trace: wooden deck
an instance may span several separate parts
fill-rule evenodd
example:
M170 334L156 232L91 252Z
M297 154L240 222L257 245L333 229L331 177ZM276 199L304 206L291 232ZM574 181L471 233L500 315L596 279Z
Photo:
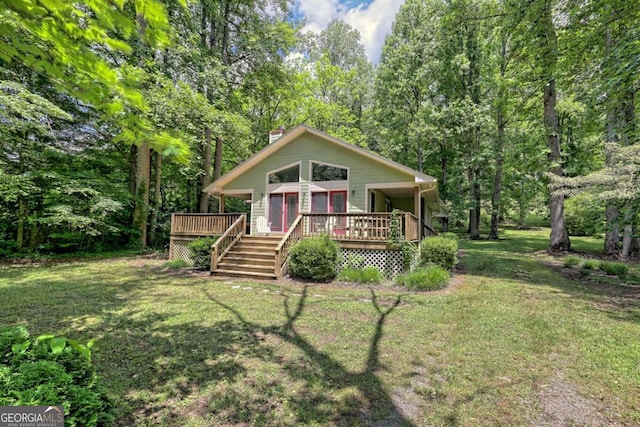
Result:
M328 233L343 249L388 249L391 240L400 238L414 243L425 237L437 234L430 228L422 223L411 213L394 214L390 213L307 213L299 214L286 233L272 233L271 237L281 237L273 252L274 277L283 277L288 272L288 256L290 248L299 240L306 237ZM180 258L188 259L189 253L187 246L189 241L202 237L218 236L218 240L213 246L211 271L216 271L218 264L223 262L226 254L245 236L246 214L172 214L170 249L169 253L170 259Z
M174 259L178 258L189 259L188 243L198 238L207 237L220 236L234 224L243 214L236 213L232 214L207 214L185 213L173 213L171 216L171 227L169 251L169 259Z

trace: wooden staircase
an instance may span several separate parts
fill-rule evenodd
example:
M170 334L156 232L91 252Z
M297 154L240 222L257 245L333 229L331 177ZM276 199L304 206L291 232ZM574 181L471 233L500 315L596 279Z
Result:
M210 273L217 277L231 277L264 280L267 279L276 279L275 268L275 249L281 240L282 236L257 236L245 235L232 247L218 264L217 269Z

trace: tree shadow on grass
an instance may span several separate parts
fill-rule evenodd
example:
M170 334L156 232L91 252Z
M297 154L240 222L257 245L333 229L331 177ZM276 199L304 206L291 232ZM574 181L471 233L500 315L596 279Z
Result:
M26 324L34 335L45 332L60 333L84 342L89 338L97 338L92 360L115 402L118 426L141 425L277 425L281 426L314 425L353 426L361 425L408 426L414 425L397 407L378 376L381 370L379 345L384 335L385 321L401 302L400 297L384 301L372 290L370 301L374 310L373 328L361 371L348 369L334 356L313 343L314 336L304 336L299 320L306 317L309 286L304 286L299 297L284 290L281 297L284 316L264 326L250 320L251 312L242 312L223 302L203 286L207 298L195 306L183 305L184 298L198 298L201 288L192 282L185 284L194 293L190 297L174 287L184 289L182 280L165 286L167 273L159 272L156 266L140 265L111 274L110 267L76 271L74 266L55 266L56 273L37 279L30 275L15 270L0 292L4 302L2 325ZM185 306L202 310L203 317L184 313ZM218 312L208 317L207 310Z
M255 334L271 336L293 346L304 354L304 360L287 361L280 367L292 378L306 382L302 390L288 402L296 414L297 423L322 424L340 426L369 425L392 426L414 426L398 409L376 373L380 369L379 350L380 342L384 334L384 325L387 318L401 302L400 295L387 307L382 306L375 292L371 289L371 302L377 314L377 319L374 333L370 340L365 367L362 371L356 372L349 371L339 362L310 343L296 328L296 323L303 314L308 296L309 285L305 285L298 300L292 303L290 295L284 294L283 304L285 316L283 325L266 327L250 321L244 314L205 291L209 299L232 314L243 327ZM346 391L346 397L339 402L318 389L330 389L332 394L339 394ZM351 390L358 393L347 393ZM320 382L320 388L315 386Z

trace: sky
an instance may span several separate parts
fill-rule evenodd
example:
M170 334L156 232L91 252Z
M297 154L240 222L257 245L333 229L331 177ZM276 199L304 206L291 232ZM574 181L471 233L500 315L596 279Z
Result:
M379 60L385 37L391 32L391 26L400 7L405 0L295 0L294 7L294 15L306 18L306 23L304 30L319 34L334 19L339 19L344 21L360 32L362 42L370 62L377 64Z

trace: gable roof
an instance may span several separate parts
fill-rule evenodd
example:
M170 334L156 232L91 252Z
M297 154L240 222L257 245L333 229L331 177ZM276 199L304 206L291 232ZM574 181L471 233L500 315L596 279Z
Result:
M370 151L346 142L314 128L302 124L297 126L274 142L268 145L248 159L237 166L229 172L211 184L203 190L210 193L216 193L222 190L224 186L256 165L264 159L283 148L303 134L307 133L313 135L338 146L356 153L371 160L379 163L388 167L414 176L415 182L437 182L437 179L396 162L376 154Z

